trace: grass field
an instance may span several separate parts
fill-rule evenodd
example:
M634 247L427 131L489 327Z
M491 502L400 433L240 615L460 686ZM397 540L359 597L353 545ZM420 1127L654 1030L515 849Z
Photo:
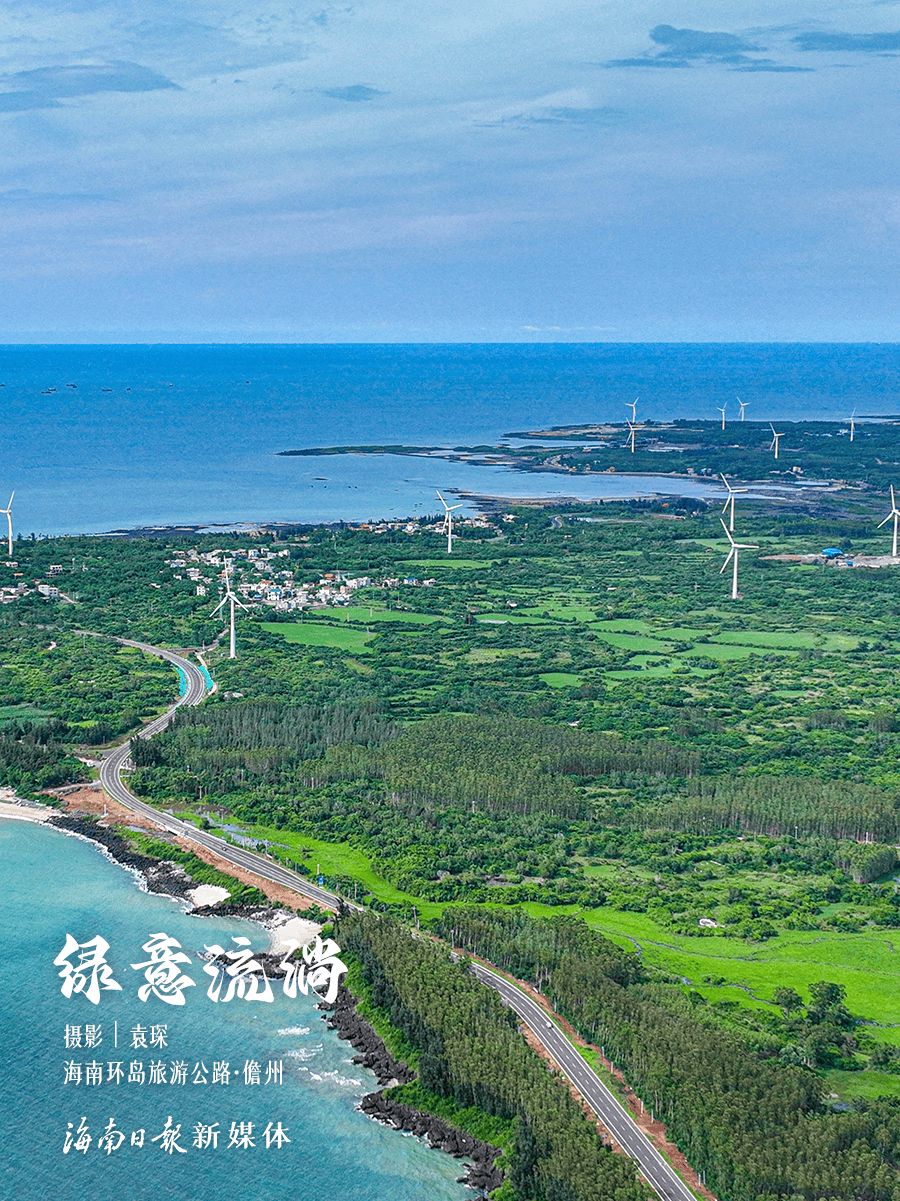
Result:
M562 672L548 672L540 674L539 678L551 687L563 688L564 687L579 687L582 683L582 677L574 674Z
M329 610L327 616L330 621L339 622L352 622L366 624L377 622L381 623L388 622L420 624L428 624L441 620L439 616L373 606L359 605Z
M39 721L49 716L49 711L35 708L27 704L13 705L0 706L0 726L16 720Z
M864 1071L849 1071L831 1070L823 1073L826 1091L833 1100L848 1101L858 1097L868 1100L873 1100L883 1096L897 1096L900 1092L900 1077L890 1073L868 1069Z
M461 558L452 555L442 559L420 560L403 560L404 564L411 568L425 569L432 571L448 568L452 570L466 569L471 570L478 569L488 571L492 565L490 560L481 560Z
M366 643L374 636L361 630L323 623L299 623L267 622L262 626L269 631L283 636L287 642L316 647L330 647L340 650L357 652L364 651Z
M646 915L601 908L583 912L587 921L626 949L639 950L646 963L680 977L710 999L740 999L743 1004L755 998L762 1003L770 1002L777 987L792 987L808 1000L808 985L825 979L845 986L850 1012L884 1027L899 1027L888 1040L900 1044L900 990L897 985L900 968L900 953L888 933L873 931L851 934L823 931L785 931L777 938L758 945L720 936L684 937L664 929ZM725 982L716 986L704 984L704 977Z
M424 902L396 888L373 871L369 855L345 843L330 842L270 826L242 826L242 831L249 836L273 843L272 852L281 857L286 857L296 863L301 863L310 871L315 871L318 865L325 876L348 875L357 880L380 900L390 904L413 904L423 918L437 916L444 909L441 904Z

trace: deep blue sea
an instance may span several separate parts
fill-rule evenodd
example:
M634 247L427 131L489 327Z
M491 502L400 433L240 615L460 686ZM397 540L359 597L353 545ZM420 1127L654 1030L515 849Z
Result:
M353 520L435 512L437 487L513 497L542 495L621 496L674 487L653 477L572 479L402 455L279 458L282 449L354 444L491 445L515 431L626 418L637 396L639 419L715 418L722 403L736 420L739 395L756 422L900 413L900 346L757 345L333 346L24 346L0 348L0 505L14 489L14 529L23 535L92 532L157 524ZM0 1080L0 1196L26 1201L217 1199L224 1194L254 1201L297 1195L327 1201L458 1201L472 1194L455 1183L460 1164L366 1120L353 1106L375 1084L371 1075L349 1063L353 1051L327 1031L309 999L212 1004L199 960L183 1010L136 996L142 943L162 930L193 952L247 931L240 923L191 918L172 901L142 893L131 876L91 845L54 831L0 818L0 987L4 1057ZM107 1063L158 1061L232 1065L230 1084L65 1084L65 1062ZM124 990L105 992L96 1008L80 995L64 999L53 961L70 932L79 943L101 934ZM245 1061L284 1061L283 1084L243 1084ZM129 1048L131 1029L163 1023L169 1028L165 1052ZM90 1049L65 1048L65 1027L101 1025L103 1044ZM254 1123L255 1147L227 1147L231 1124ZM167 1124L180 1126L185 1153L168 1154L157 1141ZM217 1124L220 1147L193 1148L194 1126ZM111 1155L97 1149L110 1119L127 1138ZM261 1133L280 1121L291 1143L266 1149ZM83 1124L91 1143L63 1154L65 1135ZM701 495L708 484L685 480L679 490ZM131 1147L131 1132L143 1129L145 1146ZM251 926L258 949L266 938Z
M900 413L900 345L599 345L275 346L17 346L0 348L0 406L4 452L0 469L0 504L15 489L14 529L22 534L99 532L115 528L202 522L359 520L434 512L436 491L455 488L510 497L544 495L630 495L661 486L650 477L579 480L405 456L283 458L280 450L346 444L492 445L509 432L601 420L624 421L638 396L638 419L717 418L716 408L727 402L730 419L738 419L737 396L748 403L747 420L844 419L851 415ZM683 491L702 493L705 485L685 482Z
M54 830L0 818L0 892L2 896L0 978L3 1067L0 1073L0 1196L21 1201L218 1201L223 1197L254 1201L301 1197L317 1201L463 1201L475 1194L456 1182L462 1163L371 1121L354 1109L359 1096L378 1087L371 1073L350 1063L354 1050L326 1029L311 997L286 998L276 989L274 1002L212 1002L206 994L210 981L193 953L214 942L230 948L232 936L250 935L254 949L265 950L269 940L259 926L234 920L191 918L172 900L140 892L133 875L107 858L92 844ZM160 931L179 941L194 962L183 969L195 982L181 1008L137 995L145 976L130 965L148 960L142 945ZM100 936L110 945L106 957L121 991L102 990L95 1005L80 993L64 998L55 960L70 933L79 944ZM217 1145L193 1146L196 1126L217 1127ZM260 1064L260 1083L244 1082L247 1061ZM181 1128L171 1153L159 1137L167 1128ZM229 1083L213 1083L213 1066L228 1063ZM167 1046L152 1046L152 1027L166 1026ZM172 1083L172 1064L186 1064L186 1083ZM103 1083L87 1083L87 1066L100 1064ZM162 1064L166 1082L149 1082L153 1063ZM268 1064L282 1063L282 1080L266 1079ZM80 1031L81 1047L66 1046L66 1029ZM147 1048L131 1046L137 1027L144 1029ZM108 1064L122 1064L123 1080L116 1079ZM132 1145L132 1133L143 1130L143 1146ZM111 1119L115 1122L106 1147L101 1142ZM100 1041L86 1047L88 1026ZM81 1083L67 1065L81 1065ZM66 1154L64 1149L69 1131L76 1137Z

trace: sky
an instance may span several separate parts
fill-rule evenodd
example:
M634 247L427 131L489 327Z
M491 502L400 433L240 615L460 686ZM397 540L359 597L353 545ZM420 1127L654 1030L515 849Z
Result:
M900 341L897 297L900 211L900 0L859 3L649 0L357 0L5 0L0 21L0 342L461 342Z

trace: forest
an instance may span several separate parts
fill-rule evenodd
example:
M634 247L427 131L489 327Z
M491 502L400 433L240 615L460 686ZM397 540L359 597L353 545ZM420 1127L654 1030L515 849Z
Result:
M214 604L168 564L193 548L238 549L237 537L121 541L78 538L16 542L17 571L36 582L56 563L62 600L29 594L0 607L0 768L5 782L25 792L89 776L92 747L133 730L177 695L178 680L166 665L84 631L204 650L219 691L151 741L133 740L131 786L146 798L204 826L241 831L280 858L391 921L354 927L359 963L371 963L382 1000L408 1038L435 1020L428 999L391 993L409 938L368 951L371 932L416 924L537 984L589 1042L605 1047L722 1201L788 1195L879 1198L896 1196L895 1098L900 1097L900 1015L894 945L900 922L900 721L896 705L898 602L894 569L865 570L771 556L808 556L829 545L856 553L885 553L884 498L874 485L823 502L739 500L735 536L759 546L740 559L740 597L732 602L718 507L663 498L655 501L513 510L511 522L461 534L451 557L438 534L300 526L256 541L283 550L295 580L369 576L350 604L285 613L259 606L238 620L238 658L229 661ZM508 1174L506 1200L566 1196L553 1137L496 1095L477 1102L518 1124L519 1167ZM462 1067L425 1061L430 1091L469 1104L477 1066L460 1051ZM0 564L0 588L16 577Z
M516 1120L514 1140L504 1166L506 1181L494 1195L497 1201L589 1201L612 1196L619 1201L643 1201L647 1194L630 1161L607 1148L562 1081L548 1073L517 1031L512 1013L470 974L466 963L453 964L444 949L426 940L411 938L407 929L369 915L346 915L335 928L341 947L361 964L374 1004L385 1012L414 1049L419 1083L425 1091L496 1117Z

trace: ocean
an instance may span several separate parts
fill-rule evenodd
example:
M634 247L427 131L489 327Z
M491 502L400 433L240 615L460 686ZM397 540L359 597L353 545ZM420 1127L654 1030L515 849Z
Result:
M620 496L665 489L703 496L709 485L622 476L599 481L405 456L278 457L281 450L338 445L493 445L512 432L605 420L624 421L636 396L639 419L717 418L716 407L728 403L730 418L738 418L737 396L748 403L747 420L846 419L850 416L900 413L900 345L646 345L551 345L89 346L12 346L0 348L0 406L4 452L0 477L0 503L14 490L13 529L22 534L92 533L151 525L276 521L305 522L403 517L437 511L436 488L514 497L545 495Z
M0 819L0 894L2 898L0 976L4 1061L0 1079L0 1195L22 1201L126 1198L130 1201L215 1201L224 1194L251 1201L303 1195L315 1201L461 1201L475 1194L456 1182L462 1163L368 1119L354 1108L361 1095L378 1087L371 1072L350 1063L354 1050L326 1028L311 996L289 999L276 989L273 1002L213 1001L206 995L210 980L195 954L214 942L230 949L233 937L250 936L253 950L265 950L269 939L257 925L232 919L191 918L172 900L140 891L133 874L110 860L90 842L30 823ZM137 993L145 975L131 967L150 959L142 947L158 932L177 940L192 961L182 969L194 982L180 1008ZM79 992L64 998L56 959L69 933L81 945L100 936L110 945L105 957L121 990L101 989L96 1005ZM216 1145L194 1146L198 1125L217 1133ZM89 1083L88 1066L99 1063L103 1082ZM215 1067L227 1064L229 1083L214 1082ZM166 1045L152 1045L153 1027L165 1028ZM150 1083L154 1064L161 1064L165 1082ZM143 1029L146 1047L132 1046L137 1029ZM170 1151L163 1133L180 1128ZM132 1145L132 1134L144 1130L143 1145ZM171 1065L186 1066L185 1083ZM251 1064L261 1065L258 1084Z
M436 511L435 488L505 495L631 495L663 489L703 496L706 483L621 476L580 480L408 456L279 457L278 451L318 446L375 444L492 445L515 431L625 418L636 396L639 419L710 418L725 401L736 418L738 394L754 420L842 419L900 412L900 346L601 346L24 346L0 348L0 406L3 440L0 503L14 490L14 529L21 534L91 533L152 525L390 518ZM81 1201L82 1197L210 1201L226 1190L250 1201L297 1193L326 1201L460 1201L472 1193L455 1183L461 1164L365 1119L353 1106L375 1083L370 1073L351 1065L352 1051L325 1028L309 997L263 1004L210 1002L197 950L251 931L255 949L266 945L262 932L235 921L191 919L175 902L140 892L133 877L86 842L35 825L0 820L2 1028L6 1055L0 1086L3 1120L2 1194L23 1201ZM195 983L182 1009L136 995L143 944L164 931L190 952ZM80 943L102 935L123 990L104 991L95 1007L81 995L64 998L54 961L69 933ZM189 1083L110 1082L107 1064L140 1062L148 1078L152 1062L187 1064ZM249 1062L283 1062L283 1083L244 1083L242 1071ZM166 1024L166 1050L129 1047L134 1027ZM102 1026L97 1047L65 1047L66 1026ZM229 1085L193 1082L194 1066L228 1061ZM97 1148L110 1120L127 1138L109 1154ZM197 1125L219 1129L219 1147L192 1146ZM228 1146L230 1132L253 1124L253 1145ZM265 1147L263 1132L280 1124L291 1142ZM165 1150L165 1132L177 1126L184 1153ZM104 1082L87 1083L87 1064L103 1064ZM83 1080L66 1082L67 1063L81 1065ZM144 1130L145 1146L131 1146L131 1132Z

